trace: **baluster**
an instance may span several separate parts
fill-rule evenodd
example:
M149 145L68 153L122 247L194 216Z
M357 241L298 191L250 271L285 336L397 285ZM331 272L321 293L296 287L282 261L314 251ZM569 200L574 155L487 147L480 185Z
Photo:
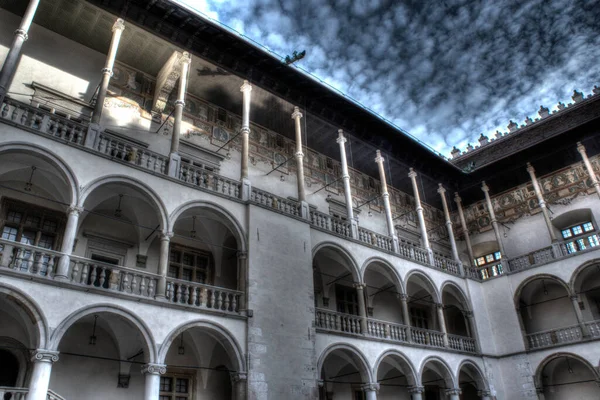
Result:
M150 297L154 297L155 291L156 282L155 281L153 278L149 278L148 289L148 296Z
M9 108L8 104L5 103L3 106L2 111L2 115L1 113L2 118L6 118L7 114L8 114Z
M231 310L233 312L238 312L238 311L237 307L239 294L234 294L232 295Z
M181 284L177 284L176 287L175 298L175 302L178 303L180 302L181 294Z
M216 295L216 302L217 302L215 307L213 308L220 310L222 306L222 292L218 292Z
M211 290L210 307L207 303L207 307L211 308L215 308L215 304L216 300L215 295L215 290L213 289Z
M92 286L95 286L95 284L97 276L97 269L96 265L90 265L91 270L91 274L90 279L91 277L91 282L90 282Z
M202 287L199 287L199 294L198 305L199 307L206 306L206 289Z
M56 256L54 255L49 255L48 257L48 261L46 271L46 277L50 278L51 277L54 270L55 260Z
M171 282L167 282L166 292L166 296L169 301L172 301L173 299L173 285Z
M132 275L131 288L131 292L129 293L137 294L138 281L137 277L138 279L137 275L133 274Z
M189 292L191 285L182 285L183 287L182 292L183 290L183 296L182 301L184 304L188 304L189 298Z
M76 282L78 274L79 274L80 266L80 265L79 261L75 260L74 262L73 260L73 267L71 277L71 281Z
M140 281L139 294L142 296L147 296L146 289L146 280L147 278L143 276L140 276Z
M197 288L193 286L191 286L190 289L191 290L190 303L192 306L196 306L197 296Z
M224 293L225 299L224 305L224 309L225 311L229 311L230 301L230 295L228 293Z

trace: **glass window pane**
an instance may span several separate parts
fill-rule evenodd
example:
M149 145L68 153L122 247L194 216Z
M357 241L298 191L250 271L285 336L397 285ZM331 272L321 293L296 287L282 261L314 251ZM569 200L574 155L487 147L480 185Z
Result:
M24 231L21 236L21 238L20 242L24 244L34 245L35 239L36 233L32 231Z
M183 258L183 264L188 265L194 265L194 257L192 254L184 253Z
M476 261L477 265L482 265L486 263L484 262L486 262L484 257L478 257Z
M572 229L574 235L578 235L584 232L582 226L578 225L579 226L574 226Z
M160 380L160 391L171 392L172 390L172 378L170 377L161 377Z
M501 252L497 251L499 252L495 252L494 255L495 259L497 260L501 259Z
M569 229L564 229L566 230L562 230L563 239L564 238L568 238L572 236L571 230Z
M586 247L584 239L581 239L577 240L577 243L579 250L583 250L587 248Z
M176 381L176 392L179 393L188 393L188 379L182 378L177 378Z
M5 226L3 229L2 235L2 239L13 241L15 241L18 231L16 228Z
M164 395L160 395L159 400L171 400L171 397L169 396Z
M7 217L7 221L11 222L20 223L22 218L22 213L19 212L9 211Z
M575 242L570 242L566 244L566 248L568 253L570 254L575 252L578 250L575 247Z
M178 276L178 267L176 267L170 266L168 272L168 277L171 278L177 278Z
M488 279L489 277L489 275L487 269L483 269L482 268L481 273L483 279Z
M586 222L588 223L583 224L583 227L584 231L589 232L587 231L592 231L594 228L592 223L590 222Z
M56 232L57 230L57 224L55 221L49 220L45 220L43 224L42 229L49 232Z
M42 234L40 237L40 242L39 240L38 246L44 248L49 249L53 249L54 237L47 235Z
M190 269L183 269L182 278L180 279L191 281L192 279L192 270Z
M593 236L589 236L588 239L590 247L594 247L600 245L600 242L597 236L598 235L591 235Z
M488 263L494 261L494 256L493 254L489 254L485 256L486 263L487 261Z
M37 227L39 226L41 221L40 217L34 216L29 215L26 219L25 222L26 225Z
M499 264L496 266L499 274L503 274L503 271L502 264Z
M174 262L178 263L180 259L180 253L176 251L172 250L171 250L169 258L170 262Z

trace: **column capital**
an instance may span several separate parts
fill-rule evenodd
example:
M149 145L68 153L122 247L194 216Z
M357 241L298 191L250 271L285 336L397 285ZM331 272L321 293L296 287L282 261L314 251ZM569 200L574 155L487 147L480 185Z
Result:
M586 149L584 145L580 142L577 142L577 148L578 152L582 154L586 154Z
M342 129L339 129L338 132L338 138L336 140L337 143L342 144L348 141L347 140L344 136L344 133Z
M472 318L473 316L473 312L469 310L461 310L461 313L467 318Z
M412 387L408 387L408 390L409 394L422 394L425 392L425 388L422 386L410 386Z
M366 285L362 283L354 283L353 285L355 289L360 290L364 290L364 289Z
M292 119L301 118L303 117L303 114L300 112L299 107L295 106L294 109L294 110L291 116Z
M190 64L191 62L191 56L189 52L184 51L182 54L182 55L179 60L179 63L182 64Z
M491 395L491 391L487 390L480 390L476 393L478 393L478 396L483 397L490 397Z
M446 190L441 182L440 184L439 182L437 191L440 195L444 196L445 192L446 194Z
M458 388L450 388L452 389L447 389L446 392L447 395L460 395L462 392L462 390Z
M572 301L578 301L579 299L578 295L571 295L569 296L571 300Z
M248 92L248 93L252 91L252 85L247 81L249 80L244 80L244 82L240 88L240 91L245 93Z
M82 207L72 205L68 207L67 212L70 215L79 216L84 210L84 208Z
M246 381L247 379L247 373L243 372L230 372L230 377L232 381L236 383L239 382Z
M318 379L317 382L318 387L324 387L325 383L323 379Z
M443 309L444 306L443 303L434 303L436 307L438 310Z
M180 106L184 107L185 105L185 100L179 99L175 101L174 104L176 106L180 105Z
M31 362L42 362L53 363L59 361L59 352L45 349L38 349L31 351Z
M22 29L17 29L14 31L14 35L17 36L21 36L25 42L26 41L28 40L28 35L27 31L26 31Z
M481 185L482 192L483 190L486 194L487 193L489 192L489 188L485 182L486 181L482 181L482 187Z
M381 156L381 152L380 150L376 150L376 159L375 157L374 161L379 164L384 162L386 160Z
M243 260L247 259L248 255L248 252L246 251L237 251L237 255L238 259Z
M398 295L401 301L407 301L409 297L409 295L405 293L401 293Z
M378 392L380 388L380 384L378 383L368 383L361 386L361 389L366 392L369 391L373 391Z
M174 235L174 233L169 231L162 231L160 234L160 240L163 241L170 241L170 240Z
M530 162L527 162L526 167L526 171L527 169L528 173L533 174L531 175L535 174L535 170L533 166L532 166Z
M461 204L462 202L462 200L459 194L457 193L459 192L455 192L454 199L457 204Z
M141 369L141 373L145 375L145 374L160 375L165 374L167 369L165 364L159 364L150 363L142 365Z
M125 28L125 23L123 19L119 18L118 18L113 25L112 30L112 32L119 31L123 31Z
M411 168L410 167L409 172L408 176L412 179L415 179L417 177L417 173L415 172L413 168Z

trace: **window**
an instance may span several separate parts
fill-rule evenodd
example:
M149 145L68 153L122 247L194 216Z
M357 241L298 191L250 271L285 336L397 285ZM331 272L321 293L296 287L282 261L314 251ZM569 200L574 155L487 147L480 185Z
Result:
M159 400L185 400L192 399L192 381L191 377L183 375L163 375L160 379L160 389Z
M425 329L429 329L429 323L428 313L425 309L418 307L411 307L409 312L411 319L411 325L415 327Z
M503 274L503 270L501 262L501 253L498 251L476 258L474 261L475 266L479 269L480 275L484 280L489 278L493 276L497 276Z
M58 248L64 225L64 216L59 212L40 207L30 204L10 199L5 199L2 205L3 212L0 216L4 221L2 228L2 239L8 240L52 250L57 250Z
M179 246L171 246L170 253L168 275L171 278L184 280L201 283L211 284L213 280L211 269L211 260L210 253L208 253Z
M588 221L584 223L572 226L561 231L561 233L564 239L574 239L565 243L565 247L568 254L570 254L600 245L598 237L594 232L595 230L593 223Z
M359 315L357 291L351 287L340 285L336 285L336 303L338 312L343 313L355 315Z

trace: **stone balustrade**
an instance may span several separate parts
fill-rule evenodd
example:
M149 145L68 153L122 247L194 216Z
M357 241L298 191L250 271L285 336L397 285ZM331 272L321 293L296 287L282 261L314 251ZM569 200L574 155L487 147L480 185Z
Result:
M258 204L268 208L272 208L277 210L285 214L296 216L300 216L299 207L299 203L295 201L283 198L267 192L258 189L253 187L251 191L250 197L250 201Z
M405 325L384 321L369 318L367 321L368 334L372 337L382 338L402 342L408 342L408 329L410 328Z
M585 325L591 337L598 338L600 337L600 320L595 320L597 321L585 322Z
M434 347L444 347L444 335L442 332L425 329L422 328L410 327L411 337L413 342L422 345Z
M526 336L529 349L533 349L549 347L556 345L581 341L582 337L581 329L579 325L575 325L567 327L560 328L528 334Z
M179 178L182 181L200 188L206 189L210 191L218 193L234 198L239 198L241 184L237 181L224 177L206 169L182 162L180 167Z
M64 397L49 389L47 393L47 400L66 400Z
M326 329L326 330L357 334L361 334L361 326L360 322L361 318L359 316L341 313L329 310L316 308L316 327Z
M24 388L10 387L0 386L0 399L21 400L25 400L29 391L29 388Z
M208 309L230 313L238 313L240 301L243 292L209 285L174 279L167 279L167 284L166 297L171 302L195 308Z
M446 271L455 275L459 275L460 273L459 263L456 261L450 258L438 253L434 253L434 266L438 269Z
M456 335L448 334L448 341L449 347L455 350L467 352L476 353L477 351L476 343L475 339Z
M159 154L146 149L139 149L133 142L129 142L107 132L100 132L94 146L96 151L109 157L133 164L156 173L165 174L168 162L168 158Z
M393 251L393 241L391 237L384 235L379 234L364 228L360 227L358 228L359 238L360 241L367 244L371 246L377 247L386 251Z

